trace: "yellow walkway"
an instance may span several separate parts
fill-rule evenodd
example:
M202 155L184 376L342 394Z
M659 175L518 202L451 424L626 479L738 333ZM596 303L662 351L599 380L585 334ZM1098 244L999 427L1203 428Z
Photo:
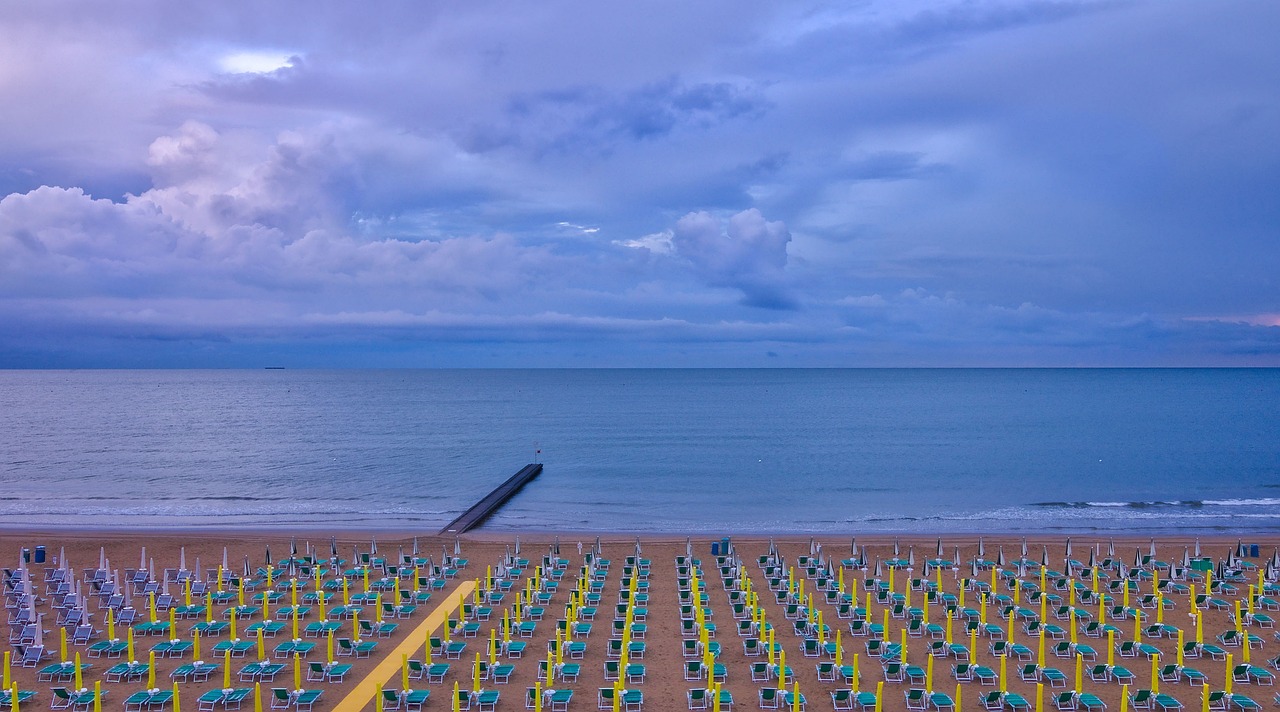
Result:
M334 712L361 712L372 702L380 687L385 687L392 678L400 673L403 656L415 657L415 653L421 651L427 638L439 628L453 611L457 610L467 597L471 595L476 585L475 580L466 580L431 612L419 626L408 634L404 641L381 660L373 670L345 697L334 708Z

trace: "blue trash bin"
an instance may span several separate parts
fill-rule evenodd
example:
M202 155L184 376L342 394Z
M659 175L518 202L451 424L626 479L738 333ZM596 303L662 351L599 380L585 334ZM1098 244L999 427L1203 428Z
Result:
M44 546L36 546L34 554L34 563L39 564L43 564L46 560L46 550Z
M720 546L719 542L711 542L711 556L718 556L720 551Z
M1259 557L1260 553L1260 549L1259 545L1255 543L1250 545L1250 557L1255 558Z

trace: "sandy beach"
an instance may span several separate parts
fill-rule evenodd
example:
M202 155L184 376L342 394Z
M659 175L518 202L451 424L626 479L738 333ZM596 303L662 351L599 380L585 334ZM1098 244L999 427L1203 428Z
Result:
M13 667L12 678L20 689L38 693L22 706L25 710L50 707L53 687L73 685L37 679L38 671L60 661L57 595L45 581L46 569L56 569L65 560L80 583L95 632L89 644L107 639L105 611L85 580L85 571L97 568L101 556L125 578L132 578L145 556L158 581L184 557L189 569L202 568L201 578L215 578L225 552L228 566L238 577L248 560L251 572L265 566L268 548L274 565L290 557L292 544L302 556L309 549L322 560L330 559L332 546L349 567L376 544L376 556L393 565L414 550L414 535L402 532L148 531L118 532L70 530L58 531L3 532L0 536L5 568L17 568L21 549L44 546L45 562L30 564L39 613L43 614L43 642L52 655L34 667ZM685 680L685 649L677 558L687 554L685 536L641 536L616 533L600 536L600 557L612 562L607 571L593 571L589 578L601 580L599 604L580 660L581 672L576 682L553 681L554 688L574 690L570 710L596 709L598 688L613 686L604 676L628 556L649 560L648 578L636 578L648 587L643 629L644 658L631 661L645 665L645 679L625 686L642 691L646 710L686 710L688 689L707 686L707 682ZM924 569L926 560L936 558L937 537L897 537L883 537L857 537L857 559L865 548L868 570L844 566L851 557L851 538L784 536L773 540L782 567L773 572L774 588L790 585L794 571L793 600L812 596L815 623L819 614L833 642L839 632L842 663L850 666L857 653L861 679L859 690L874 692L885 678L881 663L867 649L868 637L855 636L840 609L837 589L843 567L844 593L856 593L856 606L866 605L867 580L875 578L878 559L880 587L901 595L908 608L925 606ZM842 678L819 679L819 664L832 658L804 656L804 637L773 590L759 559L770 556L770 539L733 537L732 545L742 567L721 571L711 550L721 542L703 537L691 540L694 558L701 560L701 584L716 631L707 641L721 644L716 664L725 666L724 686L738 709L757 709L758 690L778 684L752 680L752 665L765 657L748 657L731 602L731 588L745 596L747 584L759 597L759 606L811 710L832 710L832 691L849 688ZM1021 558L1022 538L982 537L983 559L1003 566L981 568L976 579L990 586L993 569L1000 569L992 594L1011 598L990 600L984 620L994 626L994 640L984 627L971 651L972 662L1000 674L1002 660L991 651L992 644L1012 629L1013 641L1036 655L1039 639L1026 632L1029 623L1039 617L1040 605L1032 595L1040 580L1040 560L1047 550L1047 569L1067 573L1066 537L1027 537L1027 565L1016 590L1007 583L1019 573L1014 561ZM413 639L416 659L422 660L426 631L417 630L431 612L461 587L476 581L483 589L487 571L505 565L515 553L515 536L479 532L464 536L457 543L467 563L408 618L393 620L399 627L388 637L365 637L378 643L370 658L337 658L355 667L342 683L304 682L305 687L325 690L314 709L333 710L400 644ZM1159 667L1176 663L1176 627L1187 642L1195 641L1196 627L1191 611L1189 586L1196 582L1196 593L1204 593L1204 582L1181 579L1161 587L1164 612L1142 599L1181 565L1185 550L1195 547L1196 538L1164 537L1155 542L1158 561L1174 564L1169 569L1147 562L1129 595L1128 614L1143 617L1104 621L1115 626L1115 643L1135 640L1135 626L1144 629L1141 641L1159 652ZM500 690L499 710L525 709L526 688L533 686L549 640L555 641L555 620L563 617L596 538L573 534L559 537L560 581L531 637L523 639L528 646L506 684L484 681L484 689ZM461 638L468 646L441 683L411 682L411 686L432 691L424 709L447 710L454 682L471 689L474 653L484 653L492 630L500 639L504 612L514 612L515 593L528 585L543 557L553 554L554 534L521 534L519 558L529 559L530 567L512 582L512 591L496 604L488 620L479 620L475 638ZM1241 577L1214 592L1204 606L1202 626L1205 643L1222 646L1236 665L1244 662L1245 648L1219 644L1218 635L1233 630L1236 602L1248 613L1250 586L1258 583L1260 573L1280 541L1255 535L1244 540L1245 545L1259 544L1259 558L1244 558ZM929 573L927 580L940 587L937 601L927 605L927 624L947 625L946 596L959 598L978 550L978 536L944 536L942 557L953 563ZM1150 552L1150 538L1111 540L1088 535L1071 539L1071 559L1087 564L1093 551L1098 561L1112 557L1130 568ZM1266 616L1280 616L1255 601L1256 618L1243 629L1262 640L1248 651L1251 663L1274 672L1273 661L1280 652L1274 629L1264 627ZM1053 696L1075 687L1075 660L1051 652L1059 640L1048 638L1045 665L1060 670L1067 677L1063 687L1044 683L1043 708L1052 710ZM1099 604L1076 600L1075 606L1090 617L1075 620L1077 642L1094 648L1098 664L1107 664L1107 639L1086 635L1087 624L1098 620ZM1037 685L1019 675L1026 664L1014 654L1005 664L1004 687L1037 707ZM1134 673L1130 692L1151 687L1152 662L1142 651L1132 658L1116 652L1114 662ZM931 690L955 697L954 656L933 658ZM88 689L122 658L88 658L89 645L68 645L69 654L93 665L83 675ZM1211 690L1224 690L1228 663L1207 656L1183 661L1204 674ZM906 665L929 669L931 637L923 625L921 636L907 635ZM1070 605L1071 589L1049 583L1047 592L1062 599L1046 609L1045 626L1057 626L1068 643L1073 621L1054 615L1058 605ZM206 682L180 682L181 708L194 710L198 696L223 686L221 670ZM127 697L146 686L144 682L103 682L105 709L119 709ZM1085 674L1082 686L1113 710L1121 709L1121 686L1115 682L1094 682ZM418 555L439 564L443 555L453 555L455 540L419 535ZM1183 681L1161 683L1159 688L1193 711L1201 705L1201 690ZM1220 562L1236 551L1237 537L1202 537L1199 541L1203 555ZM885 682L881 708L894 711L907 709L904 692L925 683ZM963 709L982 709L982 696L1001 687L976 681L961 683ZM172 670L193 660L190 654L180 658L156 658L156 687L170 689ZM1265 706L1271 706L1276 687L1236 682L1233 688ZM272 682L263 682L263 708L270 706L270 687L293 688L292 663ZM170 636L136 636L134 657L146 663L150 648ZM901 643L910 617L888 619L887 643ZM870 623L882 624L894 601L889 596L887 605L873 599L869 613ZM962 612L952 622L954 643L970 646ZM249 685L238 680L238 670L258 657L256 649L233 661L232 686ZM1070 578L1088 598L1093 588L1092 577L1074 571ZM980 609L979 586L965 589L963 608ZM1022 610L1011 625L1001 614L1001 601L1015 602ZM832 581L800 564L807 559L832 567ZM175 637L190 640L189 628L200 619L178 619ZM291 637L288 627L274 638L265 638L268 658L275 646ZM136 594L132 601L142 621L148 620L147 598ZM364 592L364 578L362 572L348 579L349 594ZM412 592L417 586L410 574L393 581L392 587ZM272 588L288 592L290 571L273 577ZM1107 592L1118 570L1103 570L1099 590ZM20 590L5 583L11 619ZM205 661L215 662L208 650L228 635L203 639ZM1145 631L1158 622L1168 625L1162 637L1150 637ZM399 660L386 688L400 690ZM324 638L308 660L325 661ZM1118 583L1111 606L1123 607L1123 586ZM239 621L241 628L262 620L262 612ZM290 604L287 592L267 618L275 621L275 609ZM214 620L226 620L223 610L237 601L216 608ZM171 583L171 592L181 605L182 587ZM888 568L890 559L904 559L901 569ZM371 581L383 578L383 571L371 568ZM1267 598L1279 598L1272 579ZM350 633L352 623L344 620L340 635ZM299 593L314 592L316 583L310 581ZM12 651L19 633L10 625ZM317 621L315 609L302 624ZM544 570L549 580L556 564ZM361 708L375 709L370 699ZM262 581L255 592L268 588ZM1113 545L1115 557L1106 556Z

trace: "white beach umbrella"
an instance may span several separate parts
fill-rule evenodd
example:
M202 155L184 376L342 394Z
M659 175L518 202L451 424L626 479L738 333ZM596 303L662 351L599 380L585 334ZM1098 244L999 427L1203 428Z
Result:
M415 560L419 557L419 539L415 536L412 543L412 555Z
M108 568L106 562L105 547L100 547L99 563L98 566L99 570L105 570Z
M376 556L377 550L376 537L371 537L371 554Z
M944 547L941 538L938 538L936 548L936 558L941 559L944 555Z
M1157 552L1155 539L1153 537L1150 541L1149 555L1152 559L1154 561L1157 556Z
M1115 557L1114 539L1109 539L1108 548L1108 557L1111 558Z
M200 556L196 556L193 572L193 578L196 580L203 580L204 573L201 567Z
M1182 563L1184 567L1190 567L1190 555L1189 548L1184 547L1184 553L1182 559Z
M35 629L33 647L39 648L43 648L44 644L43 636L44 632L43 627L43 623L44 613L37 613L35 617L36 624Z
M331 536L331 558L338 558L338 551L336 543L336 536Z
M147 568L148 576L148 581L156 581L155 572L155 568L154 557L148 559L148 564Z
M985 544L983 538L980 536L978 540L978 549L977 554L978 558L985 558Z
M516 555L520 555L520 539L519 535L516 535L515 540L514 548L514 552Z
M460 545L460 539L457 537L455 537L454 546L454 555L457 556L461 554Z
M895 536L893 548L893 554L895 559L899 558L900 554L899 541Z
M1027 541L1024 536L1021 541L1021 547L1020 558L1025 559L1028 553L1027 545Z
M1135 551L1134 568L1141 568L1143 564L1142 556L1140 548L1135 547Z
M187 568L185 552L185 546L180 548L180 553L179 570L183 572L187 571Z
M1095 568L1095 557L1094 550L1091 548L1089 551L1089 557L1087 565L1087 568L1091 569Z
M1071 538L1067 536L1065 546L1065 557L1070 558L1072 554Z
M908 557L908 566L913 567L915 564L914 547L912 544L909 548Z
M1005 556L1003 552L1003 546L1001 545L998 549L997 558L995 563L997 567L1003 568L1006 564L1005 560Z
M1272 560L1272 565L1275 567L1280 568L1280 548L1274 549Z
M65 546L60 546L58 560L59 568L65 571L70 571L70 567L65 554Z
M1044 545L1042 551L1041 566L1047 568L1048 564L1048 558L1047 545Z
M273 563L269 544L265 548L265 554L264 556L265 566L269 568L272 567Z
M875 578L880 579L883 575L882 564L878 556L875 561L874 572Z
M1195 538L1194 551L1194 557L1199 558L1202 556L1200 541L1199 537Z
M141 549L141 555L139 567L139 570L147 570L148 564L148 558L146 552L146 548L144 545Z
M953 568L958 570L958 568L962 561L961 560L960 550L958 546L956 546L954 551Z
M222 557L222 567L224 571L230 570L229 569L228 554L228 550L226 546L224 546Z

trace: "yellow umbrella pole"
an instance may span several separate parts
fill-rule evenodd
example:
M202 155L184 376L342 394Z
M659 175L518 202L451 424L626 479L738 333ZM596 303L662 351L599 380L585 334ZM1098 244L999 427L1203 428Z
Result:
M83 685L81 659L81 655L78 650L75 655L74 663L75 667L74 675L75 689L79 690L83 689Z
M231 687L231 652L229 648L224 653L223 688L226 689Z
M197 660L201 660L201 654L200 633L198 629L192 631L193 653L193 659Z
M102 696L101 689L101 681L97 680L94 684L94 701L93 712L101 712L101 700Z
M5 650L3 654L3 686L6 690L10 687L11 679L11 651Z
M261 683L257 682L254 686L254 708L255 712L262 712L262 706Z
M60 635L60 644L59 648L60 656L60 662L66 662L68 658L67 641L67 637L66 628L59 627Z
M299 653L295 652L293 656L293 668L294 690L302 690L302 672L301 657Z
M1128 706L1128 684L1122 684L1121 688L1120 703L1120 712L1127 712Z
M173 700L174 706L173 708L174 712L180 712L180 692L178 683L175 681L173 684Z
M155 686L155 652L150 650L149 657L148 666L147 689L153 689Z
M1035 712L1043 712L1043 707L1044 687L1043 683L1037 683L1036 688L1036 699Z

